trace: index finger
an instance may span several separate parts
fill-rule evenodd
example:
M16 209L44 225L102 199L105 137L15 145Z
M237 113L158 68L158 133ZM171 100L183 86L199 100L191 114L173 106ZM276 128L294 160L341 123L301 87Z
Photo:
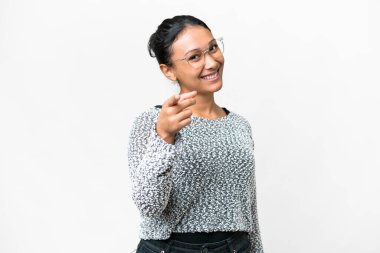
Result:
M177 104L179 99L180 99L180 95L176 94L174 95L173 95L170 97L165 101L164 102L162 106L162 107L173 106Z
M177 103L189 98L192 98L196 96L197 92L196 90L189 92L181 94L180 93L180 98L177 102Z

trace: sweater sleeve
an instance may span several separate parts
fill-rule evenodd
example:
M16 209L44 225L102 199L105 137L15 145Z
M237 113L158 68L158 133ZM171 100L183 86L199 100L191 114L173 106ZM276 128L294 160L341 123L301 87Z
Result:
M152 109L142 113L136 117L132 125L129 136L128 151L128 161L129 173L132 183L132 198L139 210L141 215L152 217L157 217L163 212L168 202L172 186L171 173L172 163L175 156L175 145L166 142L156 133L156 118Z
M252 188L251 203L251 215L252 213L253 226L252 231L249 232L250 243L251 245L250 253L264 253L264 251L262 243L260 230L259 226L259 222L257 210L257 202L256 189L256 185L255 168L253 168ZM254 150L254 142L252 134L252 130L249 122L247 121L246 120L251 142L252 150Z
M259 226L258 216L257 211L256 190L256 189L255 179L253 182L253 192L251 205L251 209L254 227L253 228L249 233L250 242L251 246L251 253L264 253Z

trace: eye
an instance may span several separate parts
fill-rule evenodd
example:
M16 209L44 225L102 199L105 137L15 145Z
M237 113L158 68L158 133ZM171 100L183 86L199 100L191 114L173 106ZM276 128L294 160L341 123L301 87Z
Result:
M210 46L209 49L210 52L214 52L217 51L218 47L218 45L216 44L214 44Z
M202 54L201 52L198 52L194 53L187 57L187 60L191 62L195 62L200 60L202 55Z

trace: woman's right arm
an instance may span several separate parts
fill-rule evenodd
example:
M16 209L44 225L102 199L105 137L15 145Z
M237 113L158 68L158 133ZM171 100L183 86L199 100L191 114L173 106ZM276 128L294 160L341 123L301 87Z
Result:
M174 143L176 134L184 127L191 123L191 119L192 111L187 108L196 103L195 99L193 99L197 91L190 92L172 96L166 100L163 105L157 118L154 109L148 110L137 116L133 123L129 139L128 155L129 173L132 180L132 197L134 202L142 214L146 216L159 216L163 211L168 203L172 186L171 173L171 169L175 155L175 147Z
M128 152L128 158L129 174L132 181L132 198L142 215L149 216L159 216L165 208L168 202L172 185L171 174L171 168L175 155L175 145L167 143L157 133L153 109L140 113L133 122L129 137Z

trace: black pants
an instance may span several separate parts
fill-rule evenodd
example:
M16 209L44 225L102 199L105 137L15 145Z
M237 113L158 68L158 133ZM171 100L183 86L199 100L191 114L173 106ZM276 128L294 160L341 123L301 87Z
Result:
M179 241L171 239L163 240L147 240L141 239L137 247L136 253L249 253L250 244L247 232L238 231L231 236L223 240L217 242L207 243L191 243Z

